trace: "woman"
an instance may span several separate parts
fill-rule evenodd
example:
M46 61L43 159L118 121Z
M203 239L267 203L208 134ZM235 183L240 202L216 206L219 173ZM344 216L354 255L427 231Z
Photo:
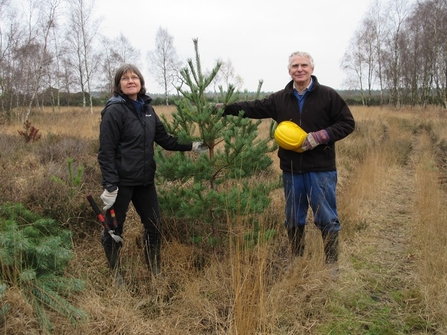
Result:
M102 174L102 183L104 190L101 196L108 219L111 220L110 209L112 205L116 215L117 228L113 231L115 235L121 236L123 232L123 227L130 202L132 202L144 226L143 241L145 258L150 271L155 275L160 273L161 224L160 217L160 211L154 179L156 167L154 159L154 142L167 150L176 151L191 151L204 152L208 148L201 142L195 142L187 144L180 144L177 138L168 134L159 118L150 104L152 99L146 95L146 91L144 79L138 68L130 64L125 64L118 69L115 75L113 91L113 97L109 99L101 114L100 137L100 144L98 159ZM102 242L110 268L115 269L119 264L119 251L122 243L117 243L108 232L104 231L101 237Z

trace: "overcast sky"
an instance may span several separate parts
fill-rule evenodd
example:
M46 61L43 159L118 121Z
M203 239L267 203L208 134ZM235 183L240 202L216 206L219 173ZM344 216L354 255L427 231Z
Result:
M204 69L212 69L217 59L225 61L231 60L235 71L244 81L242 90L256 91L259 80L263 80L263 91L276 91L283 88L290 79L287 68L288 56L294 51L307 51L313 56L315 63L314 73L321 83L342 90L345 76L340 67L340 63L354 33L373 0L310 0L306 1L274 0L251 1L247 0L162 0L158 1L138 0L96 0L95 12L103 16L101 32L111 38L119 36L120 32L129 39L132 45L141 51L141 64L136 64L143 72L149 93L162 93L162 89L152 81L147 71L147 52L155 49L155 37L159 27L165 28L174 39L174 46L181 59L194 58L193 38L198 38L200 55Z

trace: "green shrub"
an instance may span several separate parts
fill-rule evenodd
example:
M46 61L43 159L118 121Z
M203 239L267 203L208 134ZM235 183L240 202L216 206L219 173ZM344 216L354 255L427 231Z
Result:
M5 302L2 302L3 297L7 287L5 284L0 281L0 303L1 301L0 310L0 327L4 323L6 316L8 313L11 307L9 303Z
M45 309L51 309L68 317L73 323L85 317L84 313L66 300L69 294L83 290L83 282L78 279L64 277L64 271L73 255L70 231L61 227L55 220L42 218L26 209L23 205L7 203L0 208L0 265L1 269L0 280L2 287L18 287L34 311L44 332L51 332L52 324ZM3 317L3 307L0 313L0 317Z

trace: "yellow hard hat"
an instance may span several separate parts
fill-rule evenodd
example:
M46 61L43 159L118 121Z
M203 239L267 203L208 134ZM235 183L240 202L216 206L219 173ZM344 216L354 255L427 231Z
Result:
M306 138L307 134L304 130L295 123L291 121L284 121L279 123L274 133L274 137L277 143L280 147L284 149L298 152L302 153L302 144Z

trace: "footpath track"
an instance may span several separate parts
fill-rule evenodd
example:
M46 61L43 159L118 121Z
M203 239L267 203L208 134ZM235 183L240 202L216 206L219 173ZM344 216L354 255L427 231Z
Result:
M414 279L414 240L413 224L414 226L415 165L418 160L419 144L419 137L413 137L411 150L405 164L381 164L380 158L374 168L376 179L371 181L366 192L372 192L369 197L365 197L363 209L360 216L361 222L343 241L343 252L340 278L337 283L339 296L344 297L342 303L349 311L339 322L346 324L340 328L349 329L351 334L429 334L424 328L426 323L422 315L418 315L420 306L416 306L419 301ZM351 323L357 324L351 328L345 325ZM366 176L356 176L361 180ZM371 164L372 160L363 164ZM335 334L343 333L338 330Z

